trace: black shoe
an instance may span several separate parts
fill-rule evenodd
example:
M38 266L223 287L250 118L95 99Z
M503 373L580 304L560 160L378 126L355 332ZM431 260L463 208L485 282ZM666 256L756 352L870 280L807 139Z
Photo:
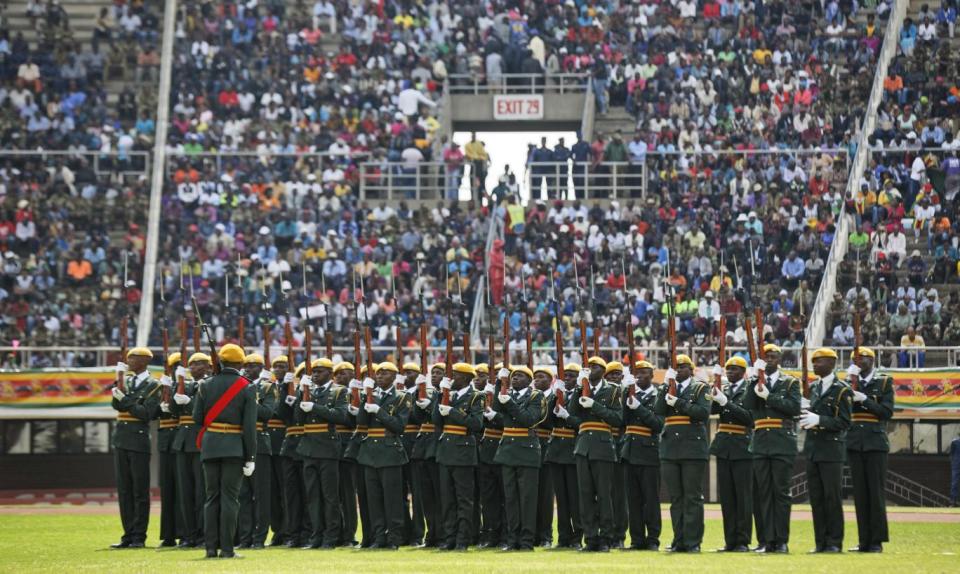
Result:
M582 549L582 544L579 542L574 542L567 545L565 547L573 550L578 551Z
M144 542L131 542L128 547L128 548L133 549L141 549L145 548L145 546Z
M808 554L814 554L821 553L823 552L823 548L818 546L808 552Z
M120 541L120 542L110 545L110 548L115 549L124 549L129 548L131 543L128 541Z
M485 541L480 543L477 546L478 549L485 549L493 547L494 545L489 542Z
M285 545L285 540L280 536L273 536L269 544L269 546L280 546Z
M778 554L788 554L789 550L787 544L783 543L784 544L779 544L769 547L768 552Z
M163 540L158 546L162 548L167 547L174 547L178 546L176 540Z
M454 550L456 544L452 543L447 543L439 545L437 549L440 551L450 551Z
M514 548L509 544L504 543L499 546L499 550L503 552L511 551Z
M768 549L767 545L761 544L757 544L759 545L755 547L748 550L755 553L761 553L759 554L765 553L769 550Z
M530 545L522 544L524 545L517 545L514 550L525 552L533 552L534 550L534 546Z
M727 552L738 553L744 553L749 552L749 548L745 545L736 545L726 550Z
M302 545L299 540L295 539L289 539L291 540L287 540L284 544L287 548L300 548L303 546Z
M839 547L835 546L824 546L821 552L824 553L840 553L841 551Z
M718 548L713 552L720 553L731 552L733 547L729 546L723 546L725 547Z
M218 558L218 554L216 550L207 550L206 553L205 558L210 559L214 558Z
M250 545L249 548L255 550L260 550L265 549L265 544L260 542L255 542Z
M685 552L690 553L700 553L701 551L701 547L699 544L687 548L686 547Z
M231 559L235 558L237 559L242 558L242 556L233 552L221 552L220 554L220 558L227 559Z
M681 553L685 552L685 548L681 545L672 545L668 547L667 547L666 551L669 553Z
M251 547L250 543L242 542L235 546L236 549L247 549Z
M659 543L648 543L644 545L643 549L646 550L655 552L659 552L659 547L660 547Z
M874 544L876 545L871 545L865 550L863 550L863 552L872 553L882 553L883 549L881 544Z
M456 546L453 551L462 552L467 552L468 550L468 546L466 545L456 545Z
M184 539L180 541L180 542L177 546L177 548L182 549L188 549L193 547L193 543L185 539Z
M308 544L301 547L301 548L305 550L312 549L318 549L322 546L321 545L320 543L315 543L311 544Z
M610 547L606 544L599 544L596 548L596 552L604 553L610 551Z
M539 546L542 548L546 548L548 549L553 547L553 545L551 541L542 541Z

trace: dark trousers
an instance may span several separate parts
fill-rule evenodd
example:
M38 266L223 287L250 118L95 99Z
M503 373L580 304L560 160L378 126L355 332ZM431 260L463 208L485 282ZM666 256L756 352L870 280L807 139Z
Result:
M160 526L160 540L165 541L172 541L183 536L183 521L181 517L177 498L176 481L176 454L172 452L160 452L158 462L159 481L161 501Z
M280 458L283 478L283 492L285 524L284 535L287 539L298 544L305 543L309 537L310 528L304 510L303 460L284 456Z
M542 545L552 543L553 539L554 500L553 485L553 473L549 467L553 465L544 465L543 472L539 473L539 482L538 487L536 541Z
M359 512L359 517L361 528L361 546L366 547L372 544L373 537L372 526L369 509L364 467L358 464L354 461L350 461L353 483L356 489Z
M473 466L447 466L439 463L439 479L441 494L441 505L445 538L445 545L468 546L472 542L475 486Z
M177 490L183 524L183 538L193 544L199 544L203 538L204 528L204 508L206 493L204 475L199 452L178 452L176 456L177 478Z
M333 459L322 459L309 457L304 460L303 468L304 484L304 494L311 526L309 544L313 546L336 546L339 540L341 518L340 513L339 490L339 460Z
M404 544L409 545L416 545L420 544L423 538L423 532L424 528L423 524L422 511L420 511L419 522L417 519L418 510L413 498L413 472L412 463L408 463L402 466L403 478L404 531Z
M851 471L858 529L858 540L861 548L886 542L889 538L885 499L885 484L887 472L887 452L870 452L848 451L847 456Z
M503 530L504 510L504 501L502 484L502 473L500 465L480 463L477 468L477 476L481 514L481 520L480 541L489 545L497 546L506 541Z
M753 484L752 459L734 460L717 458L717 484L722 513L725 545L727 549L740 545L749 546L752 540Z
M282 459L278 454L269 456L271 469L270 478L270 527L273 532L272 540L272 544L278 544L283 542L286 531L284 512L283 495L282 486L283 482ZM260 461L263 457L258 457L258 466Z
M579 501L583 533L587 543L597 545L608 544L613 540L614 528L612 492L610 487L614 471L618 463L605 461L589 461L586 456L577 455L576 460Z
M204 534L205 546L208 552L219 550L229 555L234 549L234 540L238 524L239 502L239 494L241 485L243 460L239 458L223 458L203 461L203 471L206 490L206 499L204 507Z
M629 511L629 526L631 546L635 548L654 544L659 545L662 526L659 495L660 485L660 470L658 466L645 466L628 464L626 474L626 488Z
M414 462L417 469L417 482L419 493L416 497L421 501L427 528L424 543L428 546L435 546L441 544L445 539L442 530L440 506L439 471L435 460L418 460Z
M761 544L770 545L788 544L789 540L791 504L790 485L792 470L792 458L755 457L752 462L754 478L754 504L757 521L757 539Z
M270 484L272 473L270 455L258 455L254 474L250 477L243 477L240 495L241 506L238 529L238 538L241 544L264 544L269 530L269 521L271 509Z
M340 544L354 544L358 525L358 516L357 493L354 472L354 461L341 460L340 465L340 491L339 495L341 510L341 521Z
M816 548L820 549L827 546L842 547L844 531L844 521L842 505L842 484L843 462L817 462L807 461L807 474L810 502L812 510Z
M506 531L507 544L515 548L533 548L536 540L536 529L539 468L501 465L503 479L507 533Z
M960 465L953 464L951 468L951 479L950 496L952 504L956 505L958 501L958 495L960 495Z
M704 512L703 479L706 467L706 461L698 460L678 460L676 461L661 461L662 480L667 484L670 501L670 513L674 533L673 546L686 549L701 544L704 530Z
M123 531L122 541L133 543L145 543L149 517L150 497L149 493L150 483L150 453L138 452L120 448L116 448L114 452L115 469L119 506Z
M610 542L612 544L621 543L625 540L628 523L628 504L623 503L626 499L625 491L626 475L626 465L618 462L614 467L611 487L612 491L614 527L613 528L613 536Z
M548 469L552 474L553 488L556 500L557 527L558 533L558 546L562 547L582 543L583 534L581 523L577 487L577 474L576 465L570 464L551 464Z
M402 466L394 466L377 468L366 466L364 470L370 518L371 519L373 543L382 546L388 545L397 546L403 544L403 532L404 528L402 494Z

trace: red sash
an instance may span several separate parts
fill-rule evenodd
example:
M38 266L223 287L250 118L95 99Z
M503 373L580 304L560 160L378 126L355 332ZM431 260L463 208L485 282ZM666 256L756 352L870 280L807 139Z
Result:
M200 449L203 436L209 427L233 399L241 391L250 384L249 380L242 376L238 376L238 378L216 402L205 416L202 427L197 434L196 443L197 448Z

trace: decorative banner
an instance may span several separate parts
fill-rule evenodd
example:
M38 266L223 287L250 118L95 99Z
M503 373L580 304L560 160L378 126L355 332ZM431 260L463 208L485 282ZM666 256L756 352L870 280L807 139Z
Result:
M544 117L544 105L543 96L538 94L527 94L523 95L494 95L493 102L493 114L494 120L542 120Z

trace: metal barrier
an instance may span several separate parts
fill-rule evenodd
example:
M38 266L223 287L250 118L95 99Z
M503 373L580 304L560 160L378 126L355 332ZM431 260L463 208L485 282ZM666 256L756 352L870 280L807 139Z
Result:
M485 75L463 74L452 74L448 76L447 83L450 93L456 95L518 94L541 93L555 93L559 94L574 93L582 93L587 89L589 75L581 73L565 73L561 74L502 74L499 82L489 83Z
M44 160L57 158L70 159L86 159L91 165L98 178L104 175L117 175L134 178L147 177L151 170L151 153L146 151L114 152L107 153L87 151L81 152L77 151L13 150L0 150L0 161L15 160L19 158L26 160L33 158ZM108 161L113 167L107 168Z
M203 163L211 162L218 176L223 173L223 164L232 160L259 163L261 168L268 167L283 167L275 165L280 161L291 160L294 165L297 161L314 159L319 164L325 160L340 161L344 163L349 163L367 159L371 156L369 152L334 153L330 152L268 152L248 151L187 153L168 151L165 168L168 177L175 172L178 164L184 161L193 164L199 161Z
M364 162L360 164L360 200L385 200L389 201L412 200L420 201L425 200L457 199L465 174L464 165L458 170L451 170L444 162L420 162L413 165L402 162L385 162Z

